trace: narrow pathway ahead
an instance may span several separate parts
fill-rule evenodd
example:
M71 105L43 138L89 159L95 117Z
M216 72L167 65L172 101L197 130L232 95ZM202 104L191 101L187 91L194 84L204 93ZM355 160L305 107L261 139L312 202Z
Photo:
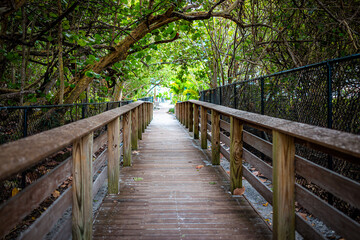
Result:
M166 113L166 109L154 110L154 119L147 129L139 145L139 150L133 153L133 167L121 168L121 187L119 195L110 195L105 198L94 223L94 239L246 239L271 239L271 232L243 197L233 199L227 192L229 185L227 178L218 167L213 167L204 163L207 159L205 155L198 147L177 120L171 115ZM199 165L206 165L200 169L195 169Z

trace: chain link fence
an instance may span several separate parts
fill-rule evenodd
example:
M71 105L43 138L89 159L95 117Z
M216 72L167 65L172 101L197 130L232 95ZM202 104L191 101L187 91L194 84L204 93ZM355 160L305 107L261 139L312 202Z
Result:
M238 82L213 89L205 90L200 93L200 100L241 110L323 127L329 128L360 135L360 53L346 57L323 62L252 79ZM313 162L359 182L360 182L360 166L300 145L296 145L296 154L306 158ZM342 206L341 200L333 199L332 195L317 189L316 194L326 199L350 215L357 211L351 210L350 206ZM271 134L247 127L246 130L251 132L264 139L271 142L272 138ZM265 161L271 164L271 160L253 148L244 143L244 147L250 150ZM297 182L303 185L307 185L306 180L297 178ZM314 187L310 182L308 186Z
M86 103L78 104L56 105L30 106L22 106L0 107L0 145L9 142L44 131L89 117L99 114L105 111L131 103L133 101L128 101L111 102L97 103Z

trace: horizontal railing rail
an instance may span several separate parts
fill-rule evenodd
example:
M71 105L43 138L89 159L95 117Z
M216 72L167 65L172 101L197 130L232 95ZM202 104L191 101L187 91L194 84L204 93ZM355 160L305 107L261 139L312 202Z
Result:
M99 190L106 178L108 178L108 193L118 194L119 190L119 180L120 156L123 155L123 166L131 166L131 150L138 147L138 139L142 139L142 134L152 118L153 103L138 101L97 115L9 143L0 146L0 157L1 161L0 180L7 178L39 163L45 158L72 144L72 155L49 172L8 200L0 206L0 221L4 223L0 228L0 237L2 238L9 234L22 219L28 215L66 181L73 182L41 215L31 226L21 233L20 238L25 239L42 239L50 230L67 209L72 205L72 218L64 222L60 228L61 233L53 238L67 238L72 232L72 239L92 239L92 209L93 197ZM106 126L106 130L93 140L94 131ZM108 144L106 148L93 160L94 155L100 148L104 148ZM72 179L68 179L72 174Z
M316 164L302 157L295 154L295 144L301 145L336 156L356 164L360 164L360 136L352 134L271 117L199 101L193 100L176 104L176 116L194 135L194 139L200 138L202 148L207 150L207 140L211 140L211 147L212 163L216 165L220 163L220 152L230 163L230 189L232 193L235 188L242 187L242 176L273 206L273 227L274 239L294 239L296 230L307 239L325 239L325 237L310 225L305 219L295 212L295 201L313 215L321 220L338 234L347 239L356 239L359 230L360 224L307 189L295 182L295 173L331 193L355 208L360 209L360 187L359 183ZM242 166L244 160L272 182L273 191L269 188L247 168ZM272 142L265 140L249 132L244 130L244 126L266 131L272 135ZM245 143L272 160L272 166L264 161L250 150L243 146ZM230 122L220 119L220 115L230 118ZM230 138L220 131L230 133Z

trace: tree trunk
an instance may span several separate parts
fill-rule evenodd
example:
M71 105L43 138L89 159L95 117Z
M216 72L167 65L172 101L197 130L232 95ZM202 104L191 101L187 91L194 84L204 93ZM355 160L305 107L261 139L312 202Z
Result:
M123 89L124 85L124 81L117 81L115 87L114 95L113 97L113 101L121 101L122 97Z

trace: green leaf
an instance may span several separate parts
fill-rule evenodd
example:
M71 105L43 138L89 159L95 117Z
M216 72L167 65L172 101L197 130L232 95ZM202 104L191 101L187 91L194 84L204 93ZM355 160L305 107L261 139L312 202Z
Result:
M94 77L94 73L91 71L86 71L85 74L86 76L91 78Z
M86 46L87 42L83 39L80 39L77 41L79 45L83 47Z
M146 61L149 62L151 59L151 55L149 55L146 57Z

